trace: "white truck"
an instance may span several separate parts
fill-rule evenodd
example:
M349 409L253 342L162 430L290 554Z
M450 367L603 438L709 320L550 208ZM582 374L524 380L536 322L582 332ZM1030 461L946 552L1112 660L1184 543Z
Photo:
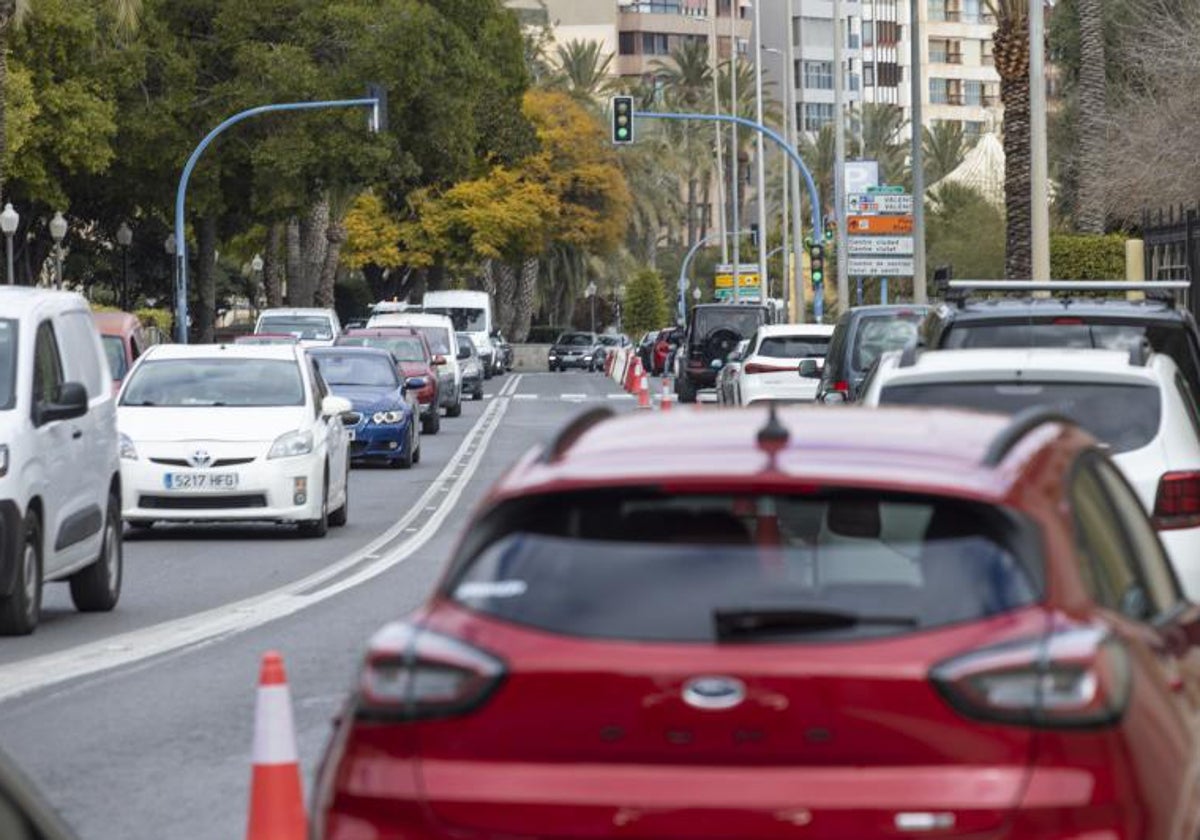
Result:
M485 377L490 379L495 373L502 371L503 362L496 351L491 339L495 329L494 324L491 297L487 292L475 291L451 290L428 292L424 295L422 306L424 313L445 315L451 319L456 332L469 334L484 364Z

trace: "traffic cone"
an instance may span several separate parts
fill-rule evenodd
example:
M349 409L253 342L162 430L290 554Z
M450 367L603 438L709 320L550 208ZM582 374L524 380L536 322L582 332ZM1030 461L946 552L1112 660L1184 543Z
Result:
M642 374L642 367L640 359L634 359L629 369L625 385L625 390L630 393L635 393L639 385Z
M247 833L247 840L305 840L307 835L306 818L290 696L281 655L273 650L263 654L256 704L252 778Z
M670 411L674 400L674 396L672 384L672 378L669 376L664 376L662 382L661 411Z
M651 408L648 377L643 372L639 378L637 394L639 409L647 409Z

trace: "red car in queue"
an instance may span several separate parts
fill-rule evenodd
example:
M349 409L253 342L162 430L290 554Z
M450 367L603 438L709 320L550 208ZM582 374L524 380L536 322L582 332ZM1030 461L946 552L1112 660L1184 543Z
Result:
M467 528L441 583L421 608L372 637L359 678L327 748L314 790L314 838L433 838L850 839L913 837L1036 840L1194 840L1200 831L1200 610L1187 602L1138 499L1096 441L1060 417L1036 411L1011 418L954 411L835 411L814 407L605 417L606 408L585 414L543 449L529 453L501 480Z
M422 424L421 433L435 435L440 431L440 413L438 387L438 377L435 369L440 358L443 365L445 360L433 354L425 337L417 330L401 327L383 328L360 328L348 330L337 338L335 345L364 346L388 349L397 361L397 369L403 381L411 377L425 378L427 385L415 394L419 404Z

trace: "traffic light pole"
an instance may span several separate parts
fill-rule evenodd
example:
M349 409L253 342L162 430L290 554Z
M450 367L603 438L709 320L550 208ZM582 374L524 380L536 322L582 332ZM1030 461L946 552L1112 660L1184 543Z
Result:
M186 193L192 172L204 151L219 135L232 126L252 116L275 112L360 107L373 109L370 127L375 133L383 129L384 113L384 101L381 94L368 98L341 100L273 104L254 107L231 116L211 131L195 148L184 167L177 189L175 209L175 244L176 341L186 345L188 338L188 293L187 258L185 230L186 214Z
M729 114L711 114L656 112L635 111L633 116L638 118L710 122L726 122L751 128L774 142L785 151L803 177L809 192L812 227L814 241L821 237L821 208L818 191L811 173L798 153L781 135L766 126L752 120ZM816 321L820 323L823 317L823 296L821 288L814 288L814 313Z

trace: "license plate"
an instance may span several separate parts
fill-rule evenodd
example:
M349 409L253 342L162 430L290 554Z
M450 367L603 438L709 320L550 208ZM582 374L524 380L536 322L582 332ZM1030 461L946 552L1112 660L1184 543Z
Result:
M169 490L184 490L217 491L236 489L238 485L238 473L166 473L164 477L164 486Z

